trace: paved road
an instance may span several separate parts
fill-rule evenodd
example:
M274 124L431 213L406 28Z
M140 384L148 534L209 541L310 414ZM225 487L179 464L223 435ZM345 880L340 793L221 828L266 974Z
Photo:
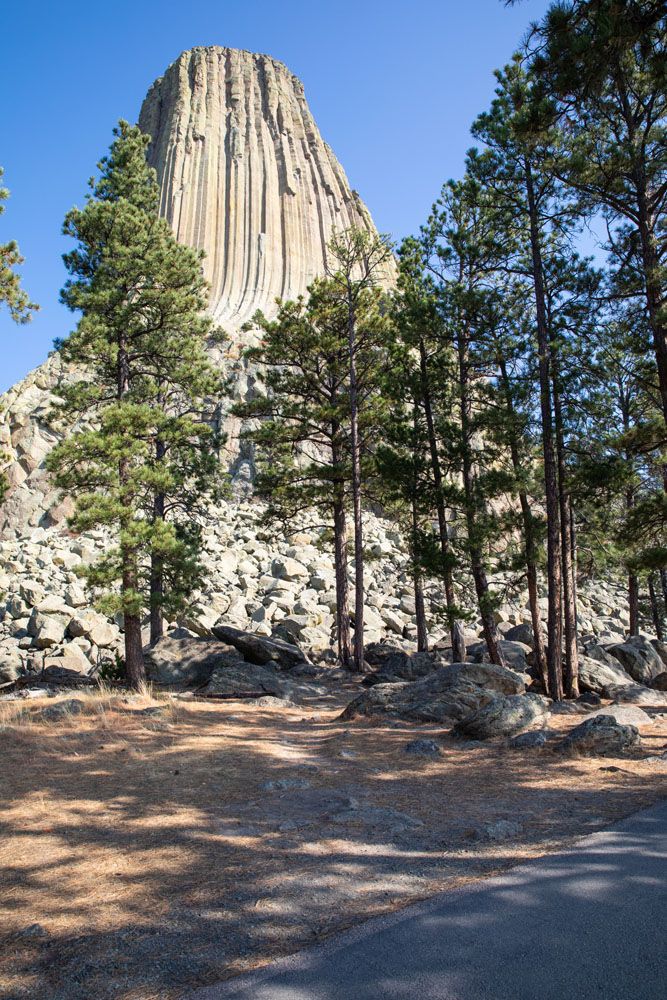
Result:
M477 1000L665 1000L667 993L667 801L627 819L610 830L587 837L573 849L528 863L507 874L438 896L388 917L373 920L322 945L275 963L254 975L194 992L187 1000Z

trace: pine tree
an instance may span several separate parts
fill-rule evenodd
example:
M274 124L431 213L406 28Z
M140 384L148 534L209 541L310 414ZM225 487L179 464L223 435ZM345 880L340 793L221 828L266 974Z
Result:
M645 300L659 380L663 418L667 423L667 248L664 238L667 210L667 14L663 5L650 0L582 0L552 6L535 33L536 44L533 65L541 85L554 101L553 113L560 126L563 150L553 165L565 182L581 195L581 208L591 213L602 212L606 219L610 253L626 276L634 275L634 292Z
M252 400L234 407L235 414L247 422L241 436L255 446L257 473L254 492L267 502L265 518L269 524L303 527L305 517L320 518L332 534L335 571L337 648L340 661L347 667L351 661L350 617L348 587L348 541L347 514L350 473L348 420L346 316L334 298L328 283L320 278L310 287L308 297L280 304L277 317L270 322L260 313L253 320L263 333L260 344L248 349L245 357L261 366L265 391L258 385Z
M203 395L219 390L219 380L206 359L205 345L212 323L203 313L206 303L200 253L177 243L166 221L158 216L158 189L155 174L145 159L150 138L121 120L109 156L102 160L84 210L75 208L65 217L64 232L79 243L64 259L71 277L62 291L62 302L82 315L74 332L58 346L64 359L79 368L83 377L60 388L60 418L76 428L52 452L47 463L60 487L74 496L76 502L70 525L77 532L105 526L114 542L104 556L86 570L88 583L101 594L98 605L108 613L122 612L124 619L126 675L133 687L144 681L141 621L144 608L178 610L197 580L200 538L196 526L196 511L214 487L217 474L212 431L205 418Z
M31 301L27 293L22 289L19 275L15 272L16 267L24 263L24 259L21 255L16 241L10 241L4 244L0 244L0 304L5 304L8 308L11 316L14 321L22 324L28 322L32 317L32 313L40 308ZM3 203L9 196L9 190L1 185L4 170L0 166L0 216L6 211Z
M455 362L455 420L450 419L441 437L447 442L450 466L460 478L460 489L451 481L449 491L453 501L450 505L464 511L467 550L486 644L492 663L505 665L494 615L497 599L488 582L488 555L491 544L499 536L500 523L492 509L492 499L507 486L507 481L488 454L484 431L487 415L484 406L484 385L493 362L490 340L492 305L495 295L491 278L496 254L497 232L484 190L470 174L460 182L449 181L422 232L423 252L431 270L438 278L438 307L443 320L444 337L451 348Z
M418 406L423 412L429 455L431 488L422 482L422 508L434 507L437 520L439 556L436 564L431 560L430 571L441 577L444 589L446 614L452 645L453 662L464 662L466 655L463 630L454 592L454 569L455 559L450 539L443 470L442 446L437 432L438 414L450 410L453 378L451 348L444 334L442 318L439 314L436 289L426 275L419 240L405 240L400 252L400 273L397 293L394 299L394 323L396 334L404 348L403 385L394 383L395 389L408 395L406 411ZM411 358L417 370L412 375ZM419 384L413 384L416 376Z
M530 290L534 315L540 392L540 410L547 527L548 641L548 670L549 692L556 701L563 697L563 676L561 658L563 631L563 550L570 547L571 537L561 524L561 504L554 401L554 363L557 350L557 335L552 326L548 300L547 273L553 259L562 254L562 242L573 224L573 210L563 198L552 169L555 137L550 125L553 116L550 101L539 100L532 82L523 67L519 57L497 75L499 84L490 111L479 116L473 127L473 134L488 146L484 155L471 157L471 169L488 189L499 217L496 228L504 234L505 269L514 275L523 275ZM575 666L572 662L567 694L574 696L577 690ZM571 601L564 610L570 616L573 612Z
M486 430L490 440L497 445L500 456L505 455L511 472L510 492L513 499L507 513L509 536L517 533L521 541L516 558L507 560L509 570L525 572L533 636L535 662L544 690L549 690L546 655L539 604L539 570L543 562L542 555L544 527L539 508L541 489L538 480L539 464L536 460L536 440L533 432L534 416L537 407L535 397L535 361L532 355L533 315L525 306L525 294L520 284L508 282L495 303L489 332L490 348L496 367L495 377L487 382L493 416ZM519 501L518 519L513 521L514 497Z
M348 378L352 500L354 528L355 599L354 618L354 666L356 671L362 672L364 660L364 567L362 501L362 459L364 448L364 427L373 423L372 402L378 399L371 368L359 364L359 355L363 352L372 357L381 346L383 338L382 323L364 323L359 306L369 292L377 288L393 252L387 237L374 236L366 230L352 228L335 234L328 245L328 268L331 285L339 302L346 310L348 354Z
M425 576L433 570L431 516L433 512L433 484L428 425L426 420L419 360L406 334L409 329L408 314L413 314L401 293L395 295L393 314L397 339L388 347L389 354L383 386L383 396L388 404L374 457L378 474L374 494L386 515L399 526L407 542L414 593L418 651L428 651L428 628L425 605Z
M8 307L10 315L15 322L21 324L27 323L32 317L32 313L38 310L40 306L30 300L29 296L21 286L19 276L14 269L24 263L24 259L15 240L4 244L0 244L0 305L4 304ZM1 185L4 169L0 166L0 217L6 209L3 203L9 196L9 190ZM9 488L9 482L4 472L0 472L0 504ZM0 454L0 460L7 460L7 454Z
M260 313L254 318L263 335L260 344L247 350L247 357L264 368L266 391L233 409L244 420L260 422L243 430L243 437L256 446L258 473L255 492L267 501L267 522L303 526L304 517L323 516L325 527L333 536L337 607L337 642L340 661L349 667L354 664L351 644L348 584L348 510L352 497L353 474L350 389L349 308L338 283L330 279L316 279L306 298L280 304L277 318L269 322ZM369 285L355 297L355 329L359 334L355 355L357 426L361 482L365 477L369 463L367 446L381 418L382 405L379 399L383 361L382 346L390 319L382 310L382 292Z

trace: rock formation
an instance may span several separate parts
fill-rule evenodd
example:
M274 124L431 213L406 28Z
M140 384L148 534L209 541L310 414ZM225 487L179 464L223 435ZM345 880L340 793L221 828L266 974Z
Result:
M344 171L321 136L306 103L302 84L284 65L266 56L216 46L185 51L151 87L141 109L139 124L153 139L148 156L157 173L161 192L161 210L182 242L206 250L205 271L211 287L210 311L229 336L227 347L217 360L232 376L232 395L241 399L251 390L254 376L239 356L249 335L241 330L259 308L271 317L277 298L293 298L305 292L313 278L326 272L326 246L334 230L354 226L375 232L368 210L350 187ZM12 489L3 507L0 528L4 537L15 537L38 525L47 526L62 521L64 512L44 473L43 460L57 438L49 424L50 392L60 372L58 358L52 358L7 393L0 402L0 447L9 459L6 470ZM228 457L233 474L248 475L247 462L238 447L238 425L225 416L224 403L220 413L230 440ZM394 279L390 265L382 277L387 284Z
M139 126L154 138L148 157L157 171L161 192L161 210L181 242L206 250L205 271L211 286L211 313L223 327L237 331L259 309L270 314L276 298L296 298L326 267L326 246L334 229L359 228L375 231L370 215L357 194L350 189L345 173L321 135L307 105L301 82L281 63L265 55L211 46L185 52L150 89L140 113Z
M322 139L307 106L300 82L281 64L265 56L214 47L186 51L151 88L141 111L140 124L153 137L149 153L161 183L161 209L182 241L205 249L211 313L230 336L218 362L232 378L233 398L247 398L257 375L242 358L242 347L253 334L243 328L258 308L271 316L275 297L295 297L326 269L326 246L333 231L354 225L374 231L368 211L349 186L342 168ZM0 685L30 666L85 673L93 665L113 662L122 645L121 622L108 622L87 610L88 596L79 585L78 569L104 552L107 541L103 531L72 539L63 528L65 510L44 471L44 459L57 439L49 419L52 390L59 378L70 377L55 354L6 394L0 403L0 449L7 455L10 492L0 512L0 595ZM224 640L234 645L229 627L303 643L304 649L328 651L335 606L333 561L320 544L320 529L304 523L293 538L269 538L260 522L261 510L240 491L237 501L224 503L206 531L205 581L188 615L177 624L186 627L185 639L208 634L221 623L228 627ZM369 513L366 519L366 542L373 559L367 569L366 642L387 639L413 646L416 633L411 575L407 554L395 527ZM468 698L472 675L486 678L498 668L468 663L454 700L448 673L426 677L442 658L410 658L400 651L391 654L379 679L410 681L416 685L388 685L395 692L410 686L408 711L417 718L421 701L438 702L440 716L460 717L450 707ZM628 620L622 590L602 581L580 591L580 627L594 642L589 656L600 658L598 643L622 644ZM521 671L526 669L524 640L531 640L530 615L519 593L505 605L501 629ZM240 488L251 463L238 443L238 430L222 402L218 414L229 436L229 467ZM616 670L588 669L588 685L594 690L623 681L620 648ZM427 613L433 624L433 642L447 631L438 617L443 598L436 585L427 593ZM370 711L395 710L384 684L365 695ZM477 640L473 589L462 586L456 600L470 611L471 639ZM509 686L487 685L492 692L513 695L524 689L524 677L508 672ZM641 663L627 680L637 702L661 694L630 682L640 676ZM478 683L468 708L480 707ZM387 285L395 277L390 264L381 279ZM480 649L470 643L469 655L476 659ZM632 649L633 661L650 654ZM650 677L659 667L654 655Z

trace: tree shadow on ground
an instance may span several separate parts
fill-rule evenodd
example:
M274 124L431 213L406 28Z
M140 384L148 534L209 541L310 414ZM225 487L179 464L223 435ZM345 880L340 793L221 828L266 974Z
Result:
M566 761L547 751L513 752L496 745L469 750L444 738L442 758L410 759L403 746L416 735L433 735L433 728L387 724L342 724L330 716L197 706L180 709L170 722L146 719L131 711L112 713L104 725L92 717L50 728L35 726L3 736L5 803L0 861L6 927L6 997L61 1000L168 998L247 969L257 961L293 951L368 917L508 866L652 801L661 793L658 775L628 771L600 774L605 762ZM499 821L514 826L510 841L496 841L488 830Z

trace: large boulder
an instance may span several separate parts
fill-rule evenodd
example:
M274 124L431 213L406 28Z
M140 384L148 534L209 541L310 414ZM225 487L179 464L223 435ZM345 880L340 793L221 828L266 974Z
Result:
M548 719L549 703L546 698L535 694L522 694L496 697L459 722L455 728L455 735L475 739L486 739L496 737L509 737L533 727L542 727Z
M23 663L18 649L14 643L3 643L0 647L0 684L8 683L14 681L19 675L22 669Z
M508 641L518 642L527 646L532 649L534 645L534 633L531 625L526 622L513 626L504 633L504 639Z
M43 650L55 646L62 642L67 624L66 618L34 610L28 625L28 632L33 635L33 647Z
M310 571L305 565L291 558L286 557L284 558L277 558L273 560L271 568L272 573L275 578L290 581L302 580L310 578Z
M637 728L633 725L622 725L609 715L599 715L586 720L576 727L562 740L556 745L556 749L562 752L577 755L590 755L602 756L619 754L628 749L639 746L641 742Z
M342 713L341 719L352 719L359 716L385 714L408 720L445 723L459 720L490 701L499 694L513 695L525 692L524 679L513 671L490 664L463 663L444 666L425 677L412 682L376 685L353 700Z
M612 705L591 714L588 718L592 718L600 716L607 716L611 717L618 723L622 725L628 725L639 726L651 723L651 717L642 709L638 706L634 705Z
M251 663L262 665L272 662L276 663L281 669L289 669L309 661L303 651L297 646L277 638L261 636L226 625L216 625L212 630L215 637L223 642L236 648L241 654L244 659Z
M608 655L601 647L597 647L605 658L599 656L595 658L585 655L579 657L579 682L582 690L601 693L604 688L610 685L623 686L630 686L634 683L633 679L623 668L618 660Z
M663 669L667 672L667 643L658 639L654 639L650 642L658 654L663 664Z
M98 647L107 647L113 644L119 635L119 630L116 625L112 624L103 616L93 611L89 610L80 614L74 615L69 621L67 628L69 635L74 638L79 637L84 637Z
M268 665L262 666L241 661L237 661L216 667L212 673L208 683L201 693L206 696L227 696L257 694L257 696L270 695L282 698L289 696L290 692L290 687L278 673L274 665Z
M660 656L650 641L643 636L632 636L624 642L608 647L608 652L618 660L626 671L637 683L648 685L657 676L664 671L664 665Z
M376 668L382 668L388 659L397 655L407 655L403 649L390 643L380 642L372 642L365 645L364 652L364 658L369 665Z
M653 707L667 707L667 692L652 689L642 685L634 684L630 685L607 685L602 692L602 696L618 703L641 705Z
M498 644L506 664L510 669L521 672L527 672L528 668L527 656L531 651L531 647L522 642L503 639ZM474 663L486 663L490 661L486 643L482 641L468 646L466 650L467 655Z
M433 654L422 652L411 653L401 650L395 650L385 657L379 669L375 672L366 676L363 683L367 686L383 683L391 683L399 681L413 681L428 675L442 665L442 661L435 658Z
M667 671L665 671L653 678L651 684L651 688L658 691L667 691Z
M175 638L167 635L145 650L145 660L149 679L160 684L190 687L196 687L207 683L216 668L242 662L242 658L236 648L223 642L199 637Z

